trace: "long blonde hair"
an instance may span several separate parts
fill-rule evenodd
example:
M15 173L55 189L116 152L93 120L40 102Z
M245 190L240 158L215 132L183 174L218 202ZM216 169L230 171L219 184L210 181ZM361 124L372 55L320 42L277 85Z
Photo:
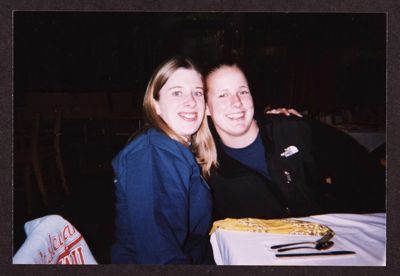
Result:
M173 57L159 66L154 72L149 82L144 96L143 105L143 112L146 120L149 126L155 128L164 133L171 138L187 146L187 142L167 125L168 124L157 114L154 100L158 101L160 96L160 91L172 74L180 68L183 68L193 70L201 74L197 67L188 59L180 57ZM207 180L210 175L212 167L216 167L217 161L216 147L208 126L206 115L204 114L202 122L199 129L192 137L192 142L191 149L196 159L202 170L202 176Z

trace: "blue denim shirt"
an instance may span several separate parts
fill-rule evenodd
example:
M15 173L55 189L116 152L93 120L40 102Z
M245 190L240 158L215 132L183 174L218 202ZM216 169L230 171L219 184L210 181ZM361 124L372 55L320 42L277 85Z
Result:
M212 221L212 200L209 188L201 176L199 167L193 155L188 148L158 131L154 129L150 129L131 142L116 156L112 162L115 174L116 194L116 240L112 250L112 263L161 264L176 263L201 263L209 242L208 232Z

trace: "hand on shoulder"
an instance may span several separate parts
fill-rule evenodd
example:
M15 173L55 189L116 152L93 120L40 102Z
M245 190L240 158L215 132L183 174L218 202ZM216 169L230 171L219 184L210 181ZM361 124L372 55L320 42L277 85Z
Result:
M293 115L299 117L303 117L297 110L290 108L291 109L283 108L277 108L271 109L268 107L267 106L264 110L265 113L268 114L280 114L284 115L289 116Z

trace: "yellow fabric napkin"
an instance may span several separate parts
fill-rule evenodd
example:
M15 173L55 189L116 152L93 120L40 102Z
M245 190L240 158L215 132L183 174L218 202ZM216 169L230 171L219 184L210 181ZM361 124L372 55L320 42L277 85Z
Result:
M217 228L228 230L265 233L282 234L307 235L322 236L330 232L334 235L334 231L328 227L324 225L295 219L267 219L269 220L261 219L247 218L235 219L227 218L227 219L215 221L209 234L210 235L217 230Z

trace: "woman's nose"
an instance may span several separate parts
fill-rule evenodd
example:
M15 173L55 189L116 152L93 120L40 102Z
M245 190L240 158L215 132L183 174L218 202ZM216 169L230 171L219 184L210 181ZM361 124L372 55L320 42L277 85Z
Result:
M239 96L238 95L234 95L233 97L232 95L231 102L232 106L239 107L242 105L242 102Z
M189 94L185 99L185 103L184 101L185 106L189 106L192 107L196 105L196 102L194 96L191 94Z

